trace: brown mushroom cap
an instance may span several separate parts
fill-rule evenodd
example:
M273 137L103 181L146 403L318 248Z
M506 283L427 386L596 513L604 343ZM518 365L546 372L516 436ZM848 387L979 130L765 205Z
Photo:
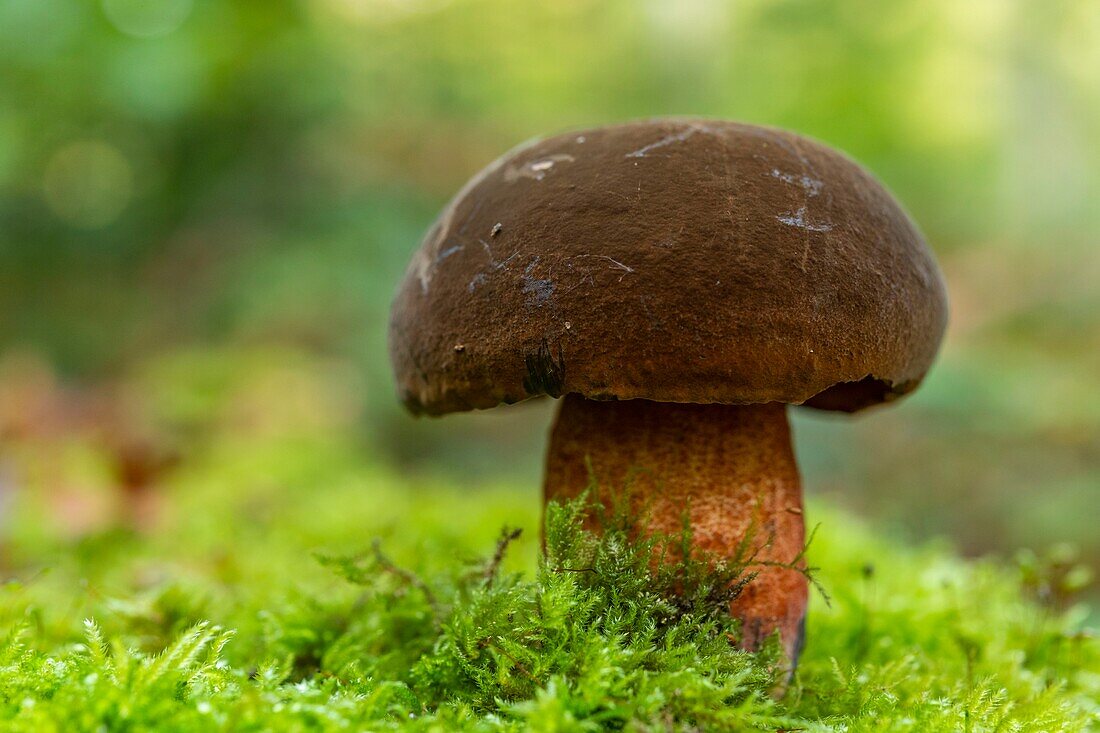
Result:
M402 400L411 411L433 414L490 407L544 394L576 393L592 399L644 399L667 402L737 404L783 402L851 412L914 390L934 359L947 321L946 293L937 265L915 226L883 186L855 162L821 144L785 131L720 121L675 119L648 121L565 134L521 146L485 168L447 206L412 261L391 309L390 352Z

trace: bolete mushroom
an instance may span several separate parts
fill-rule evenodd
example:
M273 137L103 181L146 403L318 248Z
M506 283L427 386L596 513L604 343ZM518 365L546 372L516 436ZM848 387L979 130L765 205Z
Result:
M788 403L851 413L915 390L935 357L946 324L947 306L942 276L920 233L892 196L864 168L820 143L780 130L713 120L665 119L574 132L522 145L485 168L456 195L430 230L409 268L392 308L389 346L401 397L411 412L433 415L491 407L539 396L564 397L551 436L545 483L545 498L575 496L589 485L589 470L606 487L629 483L648 530L676 531L687 513L697 548L724 557L751 556L761 572L730 607L742 623L742 646L752 650L777 630L792 665L801 649L808 583L798 564L804 541L801 487L786 415Z

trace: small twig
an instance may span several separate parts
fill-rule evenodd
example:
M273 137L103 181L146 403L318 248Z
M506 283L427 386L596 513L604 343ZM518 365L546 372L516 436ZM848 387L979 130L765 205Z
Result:
M372 548L376 561L381 569L398 577L421 591L430 605L438 614L439 606L437 598L428 585L413 572L398 566L386 555L381 551L381 539L375 538L372 544Z
M483 574L485 588L490 588L498 572L509 544L519 538L522 533L522 528L510 530L506 527L503 528L493 556L485 568Z
M501 646L501 645L491 637L483 640L484 644L490 646L508 658L515 666L518 670L531 680L538 682L535 678L520 661ZM495 639L501 639L498 635Z

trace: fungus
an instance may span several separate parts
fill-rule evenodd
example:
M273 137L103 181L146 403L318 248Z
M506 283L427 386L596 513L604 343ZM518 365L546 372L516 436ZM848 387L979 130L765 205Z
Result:
M751 557L760 573L732 603L731 612L742 621L741 646L752 650L777 631L792 668L801 648L808 593L800 558L805 539L800 480L787 421L787 404L853 413L915 390L933 361L946 324L947 304L941 274L918 230L886 189L858 164L822 144L788 132L729 122L673 119L639 122L552 137L521 146L486 168L456 196L427 235L395 298L390 325L391 356L402 400L413 413L433 415L486 408L543 395L563 398L550 440L545 481L545 499L577 496L594 476L604 486L630 485L633 505L648 531L675 532L687 515L696 549L723 558Z

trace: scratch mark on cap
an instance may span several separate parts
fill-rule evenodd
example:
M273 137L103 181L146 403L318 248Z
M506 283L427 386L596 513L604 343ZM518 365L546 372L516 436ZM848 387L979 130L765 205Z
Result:
M623 157L632 158L645 158L646 154L652 151L672 144L678 142L684 142L699 132L711 133L712 129L705 126L696 124L687 127L678 133L669 135L655 142L628 153Z
M783 172L776 168L772 168L771 176L792 185L800 185L807 192L809 196L815 196L819 195L825 183L821 181L804 174L798 175Z
M541 306L552 298L555 288L553 281L549 279L539 279L534 276L534 272L540 262L540 258L535 256L524 270L522 292L527 295L529 305Z
M609 269L617 270L621 272L618 282L621 282L626 275L634 273L635 269L607 255L587 254L579 255L572 258L574 260L589 258L603 259L611 263Z
M477 272L468 284L467 287L468 292L474 292L479 287L485 283L487 278L484 272Z
M497 260L488 242L479 237L479 242L482 246L488 259L487 266L476 273L467 285L468 292L473 292L487 281L488 277L488 273L497 272L503 270L508 270L511 262L519 256L519 252L514 252L503 260Z
M555 154L532 161L520 166L508 166L504 173L504 181L511 183L523 178L528 178L538 181L543 180L547 174L557 163L572 162L576 159L572 155L564 154Z
M436 265L442 262L451 256L465 249L465 246L460 244L461 245L456 245L440 252L436 257L434 261Z
M832 230L832 225L827 223L814 223L806 221L805 216L807 207L803 206L793 213L788 213L776 216L777 220L786 225L796 227L807 231L818 232L827 232Z

